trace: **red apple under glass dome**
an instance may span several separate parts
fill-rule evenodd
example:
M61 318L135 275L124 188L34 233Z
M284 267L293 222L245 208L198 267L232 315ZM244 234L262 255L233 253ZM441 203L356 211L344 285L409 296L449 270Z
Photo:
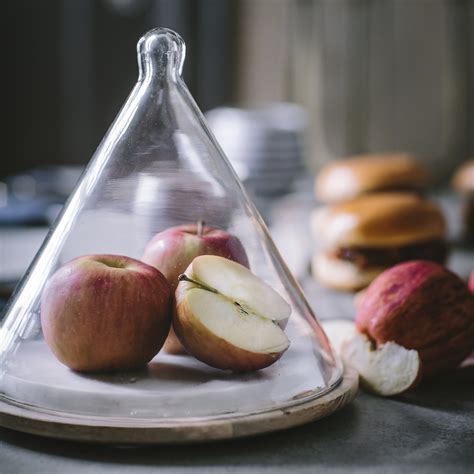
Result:
M0 425L43 433L75 439L139 442L191 441L239 436L238 431L217 429L226 419L231 426L241 426L254 416L275 419L271 424L255 423L254 433L285 427L322 416L314 410L302 410L325 398L344 396L344 404L355 396L355 385L345 386L342 364L332 351L326 337L295 279L291 275L274 244L264 223L216 141L181 77L185 48L182 38L170 30L157 28L144 35L137 44L139 73L138 80L93 157L8 305L0 331ZM207 245L217 254L229 252L227 256L250 268L253 274L276 292L288 306L291 313L284 331L291 344L278 361L260 371L241 374L215 369L190 356L175 356L162 350L140 369L96 374L77 373L61 363L46 344L41 323L41 300L47 284L57 270L75 259L90 255L115 255L137 260L157 260L163 274L169 277L168 256L160 257L150 240L170 228L199 222L205 222L203 237L190 245ZM302 413L302 417L280 421L279 415L289 407ZM92 330L105 333L111 330L106 317ZM136 313L126 311L128 318L141 318L145 309L137 306ZM117 340L117 346L126 349L131 340ZM342 405L333 403L327 406L327 414ZM53 419L57 430L47 431ZM163 336L150 326L158 340ZM180 236L171 237L178 246ZM131 48L121 54L133 54ZM241 436L251 432L242 429ZM181 251L189 251L186 243Z

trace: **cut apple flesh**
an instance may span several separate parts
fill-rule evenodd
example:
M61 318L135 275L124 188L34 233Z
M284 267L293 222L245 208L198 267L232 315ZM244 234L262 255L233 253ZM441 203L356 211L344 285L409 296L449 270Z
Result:
M240 304L243 310L267 319L280 322L287 320L291 312L289 304L272 288L242 265L224 258L208 255L204 255L193 260L192 267L192 278L214 289L220 294Z
M349 340L344 342L342 348L342 356L345 364L351 366L359 372L362 385L376 394L384 396L390 396L402 393L409 389L414 387L421 378L421 361L417 351L407 349L393 342L388 342L375 349L369 339L363 334L357 333Z
M256 370L269 366L279 359L289 346L289 341L280 326L288 319L291 309L287 302L277 293L243 266L222 257L212 256L201 256L195 258L180 279L176 292L176 311L173 321L173 326L176 334L187 351L198 359L213 367L241 372Z
M252 352L265 353L278 353L288 349L289 341L280 327L269 319L246 312L240 307L224 296L201 289L193 288L186 295L187 303L195 318L212 333L216 336L241 349Z

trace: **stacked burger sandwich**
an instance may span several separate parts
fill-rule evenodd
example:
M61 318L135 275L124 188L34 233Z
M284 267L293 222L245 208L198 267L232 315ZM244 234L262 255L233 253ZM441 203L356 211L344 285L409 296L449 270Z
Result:
M412 155L399 153L362 155L332 162L321 170L315 181L315 195L322 205L313 211L311 218L311 226L316 248L312 260L312 272L315 278L326 286L340 290L355 291L364 288L382 271L402 261L421 259L444 263L447 255L447 247L445 239L446 225L441 209L433 202L422 196L428 184L428 174Z

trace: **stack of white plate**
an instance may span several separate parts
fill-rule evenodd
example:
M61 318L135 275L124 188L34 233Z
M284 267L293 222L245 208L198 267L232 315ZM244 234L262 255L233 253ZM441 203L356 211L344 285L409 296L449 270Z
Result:
M258 195L270 195L281 194L291 191L295 180L303 175L304 171L303 154L303 135L306 123L305 115L302 109L295 104L281 103L275 103L256 108L232 108L224 107L211 110L206 115L210 126L226 155L231 162L238 175L248 189Z

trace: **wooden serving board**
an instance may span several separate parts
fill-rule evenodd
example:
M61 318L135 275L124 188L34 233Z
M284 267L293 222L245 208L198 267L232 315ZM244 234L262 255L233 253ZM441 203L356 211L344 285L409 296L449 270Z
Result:
M323 418L348 404L355 398L358 388L358 374L351 369L346 369L341 383L330 392L316 399L300 403L296 399L293 405L253 415L231 416L216 419L198 418L180 423L160 422L153 426L140 426L129 422L109 422L103 419L97 420L73 416L45 413L0 401L0 426L32 434L58 439L117 444L162 444L171 443L175 444L230 439L271 432L296 426Z

